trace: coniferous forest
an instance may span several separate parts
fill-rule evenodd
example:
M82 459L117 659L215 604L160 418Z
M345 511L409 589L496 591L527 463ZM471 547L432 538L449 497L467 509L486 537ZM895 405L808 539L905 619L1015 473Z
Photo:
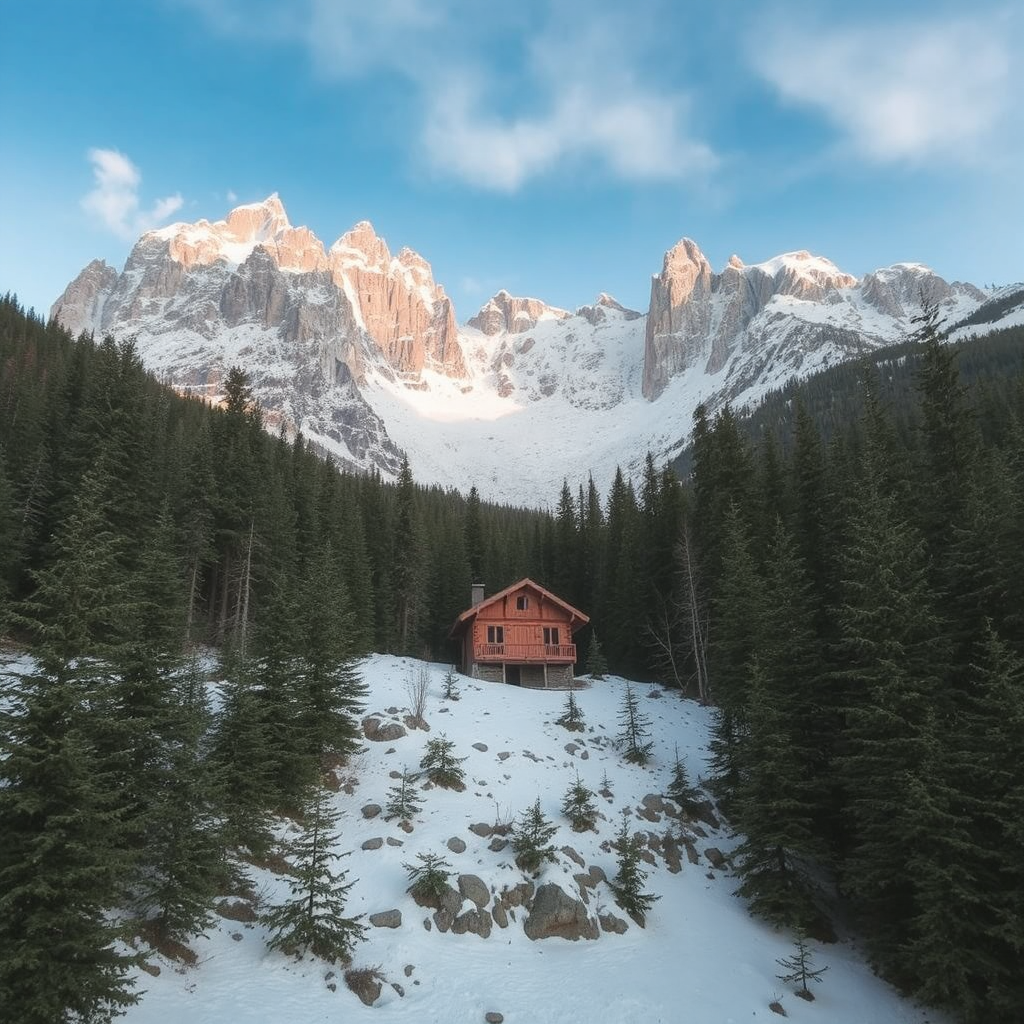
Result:
M712 416L697 410L688 478L648 461L638 480L567 482L548 511L493 506L469 494L418 486L406 466L396 484L339 471L302 441L266 432L244 371L226 374L223 408L179 397L145 372L131 343L73 337L24 313L10 295L0 303L0 633L33 653L31 674L4 677L0 718L0 1001L12 1021L106 1020L134 997L124 980L129 955L113 942L129 915L163 941L180 941L205 926L214 894L243 883L244 859L268 854L271 813L306 815L323 770L353 751L364 692L353 662L372 650L452 660L447 630L468 603L471 581L485 581L489 594L527 575L592 615L577 644L612 671L678 688L716 708L714 795L744 840L737 863L741 895L762 918L805 935L825 936L837 907L858 924L877 969L906 991L971 1023L1024 1020L1024 563L1024 397L1019 332L997 342L1001 370L961 376L956 348L941 344L933 316L909 344L909 395L897 398L871 362L843 394L827 394L819 378L793 387L753 431L726 408ZM211 709L198 651L217 650L225 698Z

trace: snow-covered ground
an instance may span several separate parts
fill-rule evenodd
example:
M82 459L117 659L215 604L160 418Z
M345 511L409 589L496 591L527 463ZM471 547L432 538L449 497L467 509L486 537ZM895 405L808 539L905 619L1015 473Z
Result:
M815 965L829 968L808 1004L779 980L776 959L793 954L792 938L749 918L728 870L713 870L703 852L709 846L728 853L736 841L707 827L694 844L701 860L672 874L661 856L650 870L646 888L659 896L643 930L631 922L625 935L602 933L598 940L528 939L522 928L525 912L485 938L424 927L431 914L408 897L405 865L423 851L444 855L456 873L477 874L494 894L525 880L508 849L494 853L469 825L515 818L538 798L547 817L561 825L554 844L573 848L587 862L614 876L615 854L604 849L628 808L631 829L663 835L675 820L649 821L636 814L645 795L665 792L676 746L694 782L706 773L709 710L654 687L635 683L643 711L652 720L653 760L646 769L625 764L614 744L625 680L611 677L576 691L588 731L571 734L555 723L565 704L565 692L527 690L459 677L460 701L442 700L443 666L374 655L360 665L370 691L366 712L399 722L411 703L406 690L425 666L431 678L425 716L431 731L414 730L391 742L370 742L342 773L354 790L330 796L342 814L340 852L353 851L339 864L356 880L346 910L353 915L400 909L403 923L396 929L370 927L352 966L378 968L387 981L374 1007L365 1006L344 985L341 968L313 959L296 960L267 949L262 926L221 919L208 936L194 940L199 964L188 969L155 955L160 976L138 975L144 998L127 1015L128 1024L215 1024L306 1024L339 1020L418 1023L483 1022L485 1013L500 1012L508 1024L562 1024L641 1021L645 1024L710 1024L776 1020L768 1005L778 998L791 1020L821 1024L934 1024L942 1018L906 1002L874 975L850 940L813 947ZM417 768L427 741L444 733L465 760L467 791L428 790L411 834L380 817L364 818L363 806L386 803L393 772ZM560 814L561 799L577 774L592 791L609 782L612 799L597 798L603 818L596 833L574 834ZM562 853L534 882L555 882L578 897L573 875L582 869ZM286 881L268 871L255 871L256 886L269 902L286 893ZM590 892L589 913L619 912L605 883ZM467 845L457 854L446 845L453 836ZM378 849L362 850L364 841L385 839Z

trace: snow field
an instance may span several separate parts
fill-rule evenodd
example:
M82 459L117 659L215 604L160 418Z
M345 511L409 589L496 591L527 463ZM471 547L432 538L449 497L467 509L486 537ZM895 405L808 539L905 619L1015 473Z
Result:
M545 815L560 826L555 847L569 846L613 878L616 855L599 847L614 836L623 808L631 808L630 830L664 833L672 820L653 823L635 816L643 796L665 792L677 746L694 784L706 773L710 710L653 686L635 684L643 712L651 719L652 761L644 768L625 764L614 744L625 681L613 676L576 691L588 731L572 734L554 723L565 705L565 691L532 691L459 677L460 701L442 701L444 665L429 665L430 689L425 715L431 731L415 730L392 742L371 742L339 773L355 790L331 795L341 813L339 853L353 851L338 863L355 882L345 911L352 915L400 909L403 923L398 929L369 928L351 966L378 968L387 980L374 1007L366 1007L344 985L342 968L309 958L299 961L266 949L263 926L219 919L209 935L193 942L200 964L187 970L156 956L160 976L138 975L143 1001L127 1013L128 1024L155 1024L188 1019L193 1024L310 1024L321 1021L430 1022L481 1021L487 1011L501 1012L507 1024L583 1024L642 1021L646 1024L712 1024L777 1019L767 1004L780 997L790 1020L823 1024L936 1024L942 1018L913 1006L876 978L850 942L812 946L816 966L829 966L811 1004L798 999L775 976L783 971L774 961L793 953L792 939L749 918L729 872L712 871L705 857L672 875L662 859L648 869L647 890L659 895L642 930L631 922L625 935L602 934L598 941L529 940L522 929L525 911L486 939L423 928L432 911L418 907L407 893L406 863L415 863L418 851L440 854L460 873L479 875L493 894L527 879L515 866L510 848L494 853L468 826L516 818L539 797ZM367 803L386 804L392 771L417 770L428 740L444 733L454 744L466 776L466 792L428 789L410 835L381 816L367 820L360 809ZM406 690L424 666L420 661L373 655L360 664L369 689L366 711L399 721L410 705ZM560 813L561 802L578 769L582 781L596 793L606 772L614 798L595 797L602 816L598 833L574 833ZM557 882L576 898L575 863L560 853L557 863L545 865L535 883ZM268 871L253 870L256 887L269 903L287 894L287 880ZM604 883L591 890L589 912L621 913ZM737 841L711 831L696 847L716 846L727 854ZM453 836L466 842L465 853L452 853L445 844ZM361 850L364 840L385 839L379 850Z

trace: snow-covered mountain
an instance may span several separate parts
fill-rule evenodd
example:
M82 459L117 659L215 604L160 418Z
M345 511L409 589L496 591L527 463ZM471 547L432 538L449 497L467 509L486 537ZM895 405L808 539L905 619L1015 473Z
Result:
M936 302L949 322L962 320L987 300L987 293L969 284L948 283L924 266L903 262L856 279L822 257L795 251L749 267L736 256L717 274L694 241L684 239L665 255L646 314L626 309L605 293L574 313L501 290L459 329L454 308L423 257L407 248L394 255L368 222L360 222L328 248L307 228L291 226L279 197L239 207L221 221L176 224L141 236L120 273L99 260L86 267L55 303L50 314L72 331L135 337L143 362L177 388L215 398L225 369L237 363L250 372L270 425L301 430L345 465L394 474L404 450L418 481L467 488L474 483L486 498L533 505L554 500L563 479L584 480L589 472L606 489L617 465L635 473L648 449L659 459L672 458L685 444L696 405L751 402L795 374L803 375L905 337L923 301Z

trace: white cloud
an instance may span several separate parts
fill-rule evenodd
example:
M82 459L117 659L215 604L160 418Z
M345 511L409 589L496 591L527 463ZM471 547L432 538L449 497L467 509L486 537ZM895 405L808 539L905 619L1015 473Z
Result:
M753 60L756 68L787 100L819 110L841 133L847 145L859 156L873 162L919 163L935 159L967 164L985 162L991 155L988 149L1011 113L1018 86L1011 81L1013 68L1003 20L990 18L983 23L964 20L929 25L919 22L852 28L815 29L811 27L772 29L759 35Z
M423 132L423 146L431 165L477 186L511 192L566 160L596 160L621 178L633 180L676 180L706 173L715 167L716 158L709 146L689 139L684 131L686 104L680 97L663 97L640 90L612 96L584 81L567 83L549 93L547 111L541 114L500 117L485 110L479 100L480 90L464 80L449 82L431 95Z
M238 196L233 189L228 189L226 195L227 200L233 203L238 200Z
M369 4L332 0L303 0L274 8L276 41L298 42L305 48L315 73L325 79L384 79L408 89L415 105L408 138L430 169L482 188L510 192L562 165L588 161L615 177L628 180L685 180L705 174L718 163L710 147L692 135L689 98L682 92L664 90L639 79L655 29L658 0L637 0L628 12L615 3L574 0L532 0L516 5L482 5L476 0L374 0ZM245 18L240 0L181 0L204 14L213 29L238 37L268 39L260 18Z
M81 201L82 208L101 222L109 230L125 240L133 240L140 234L156 226L182 207L183 201L180 194L158 199L148 211L140 209L139 189L142 175L129 158L115 150L93 148L88 151L88 158L93 166L95 186Z

